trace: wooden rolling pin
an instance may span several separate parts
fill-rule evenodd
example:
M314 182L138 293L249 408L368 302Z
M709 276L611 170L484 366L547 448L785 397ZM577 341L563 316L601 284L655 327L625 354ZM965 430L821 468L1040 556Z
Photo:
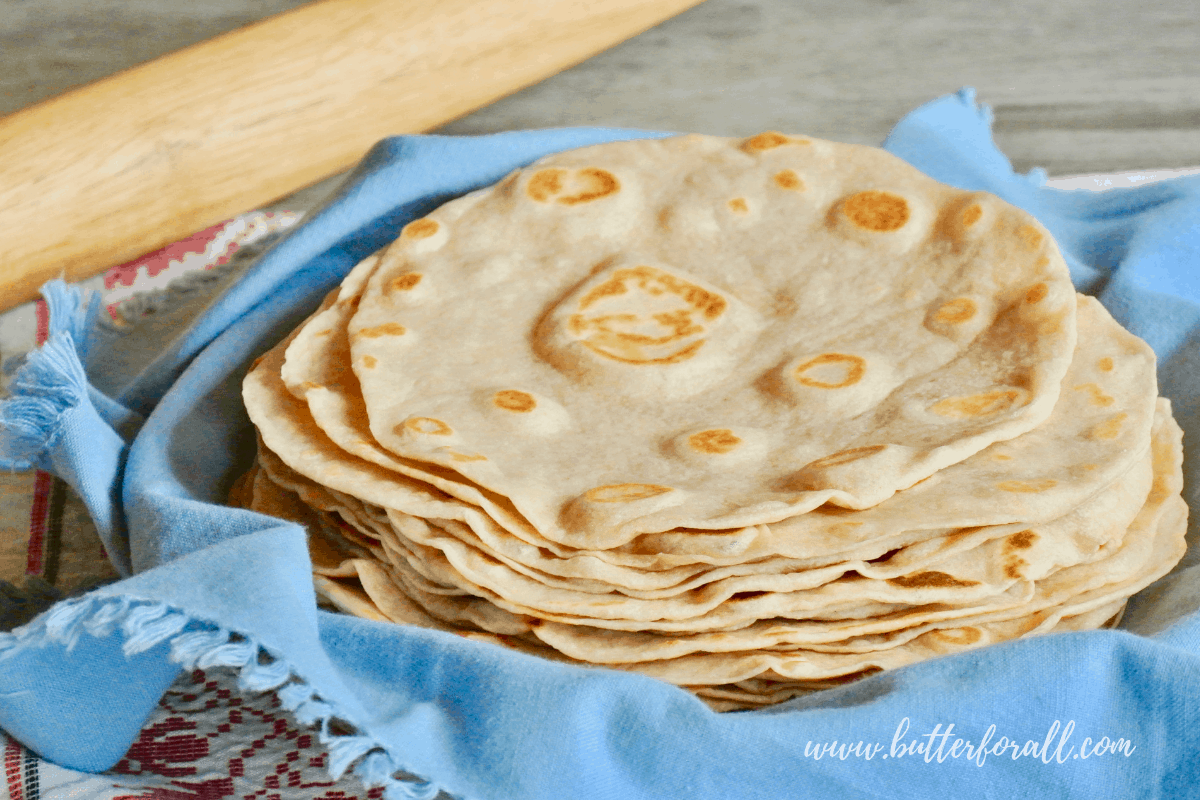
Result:
M374 142L389 135L427 131L579 62L699 3L695 0L321 0L135 67L0 119L0 311L33 298L42 282L60 276L76 281L159 248L224 219L265 204L353 165Z

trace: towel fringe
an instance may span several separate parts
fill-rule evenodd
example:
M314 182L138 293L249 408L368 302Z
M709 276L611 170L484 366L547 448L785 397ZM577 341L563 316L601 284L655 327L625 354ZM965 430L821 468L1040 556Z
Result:
M243 667L239 675L238 685L240 690L248 692L261 692L273 690L288 682L291 677L291 669L283 660L276 660L269 663L250 663Z
M214 667L227 667L239 670L248 664L251 658L257 656L257 645L247 640L228 642L217 646L200 655L195 664L196 668L204 670Z
M52 336L56 333L64 332L70 335L75 344L80 362L86 365L91 343L91 332L101 309L102 303L98 293L90 292L86 297L79 286L67 283L60 279L55 279L43 285L39 291L46 302L48 310L48 333Z
M62 433L62 418L67 411L78 406L87 396L88 384L71 332L63 330L52 333L45 345L30 353L9 386L11 396L0 402L0 466L10 469L26 470L41 465L41 460Z
M313 687L295 673L285 660L277 658L251 638L223 628L184 631L189 624L210 625L160 603L130 596L102 597L90 595L60 603L32 622L9 633L0 633L0 661L30 647L42 647L54 642L71 650L84 634L103 638L119 627L127 637L122 649L129 656L169 642L171 660L187 670L217 666L237 668L239 689L254 692L275 690L284 709L292 713L298 723L305 726L320 725L318 739L329 751L327 770L334 781L350 770L368 787L383 787L385 800L431 800L442 791L441 787L410 772L399 758L376 739L352 729L334 705L320 698Z
M225 643L229 638L230 632L222 628L214 630L205 630L189 632L178 635L172 639L170 659L189 671L197 668L197 663L202 656L209 651Z
M78 405L88 396L89 388L85 370L95 322L102 307L98 292L85 297L78 286L70 285L61 280L53 280L42 286L41 293L48 307L48 334L46 342L38 349L28 353L9 386L11 396L0 403L0 467L25 471L39 465L44 453L53 446L61 431L61 418L66 411Z
M85 621L84 626L87 632L95 638L105 638L109 635L127 618L133 601L127 597L123 597L117 602L104 604Z
M181 632L191 620L186 614L172 612L164 606L137 606L129 612L121 626L127 638L122 645L123 654L128 657L148 650L172 636Z
M321 700L311 699L299 705L292 710L298 721L305 725L314 725L334 716L334 708Z
M375 742L368 737L349 735L337 737L330 734L329 729L331 718L326 718L322 723L322 742L328 744L329 759L328 768L330 775L335 781L341 778L351 764L365 755L376 747Z
M75 601L69 601L53 607L44 617L46 638L61 644L70 652L77 644L82 634L86 632L86 624L96 603L92 597L85 597Z
M284 708L293 712L305 703L309 702L315 693L310 685L303 683L292 683L280 687L276 692Z
M371 750L365 756L359 766L358 771L364 782L369 781L376 784L384 783L396 770L392 765L391 760L386 753L381 750Z

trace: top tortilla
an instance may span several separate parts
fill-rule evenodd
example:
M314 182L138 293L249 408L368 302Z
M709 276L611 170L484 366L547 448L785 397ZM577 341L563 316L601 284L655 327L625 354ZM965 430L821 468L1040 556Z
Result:
M989 445L1028 432L1050 415L1075 344L1075 300L1067 269L1051 238L1032 217L994 197L945 187L879 149L764 133L744 141L697 135L607 144L554 155L411 223L381 258L349 323L351 358L375 441L394 454L450 470L510 501L543 537L574 548L613 549L642 534L679 528L728 529L791 518L825 503L864 509Z

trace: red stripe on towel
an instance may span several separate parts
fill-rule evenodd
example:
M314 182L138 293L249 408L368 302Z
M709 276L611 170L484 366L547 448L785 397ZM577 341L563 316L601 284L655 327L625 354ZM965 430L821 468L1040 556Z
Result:
M47 302L43 299L38 299L35 305L36 327L36 341L38 345L44 344L48 338L49 328L49 312Z
M40 575L44 565L44 553L47 523L49 515L50 497L53 486L53 476L46 472L39 470L36 474L30 520L27 554L26 575ZM35 304L36 326L36 341L39 346L47 341L49 329L49 309L45 300L39 299Z
M39 470L36 473L30 517L29 536L27 542L27 554L26 575L41 575L44 565L45 547L51 495L53 487L54 477L49 473Z
M20 744L14 740L8 737L4 753L4 765L6 785L11 800L25 800L24 785L22 774L22 749Z

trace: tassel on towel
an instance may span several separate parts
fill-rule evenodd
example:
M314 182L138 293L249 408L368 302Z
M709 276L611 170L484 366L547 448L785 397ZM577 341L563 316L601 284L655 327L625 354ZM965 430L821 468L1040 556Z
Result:
M120 499L122 475L129 442L113 428L117 427L130 438L142 421L90 387L84 367L92 324L100 307L97 296L85 303L79 289L54 280L41 289L49 308L49 333L46 343L27 358L10 385L11 396L0 402L0 467L12 470L42 469L54 473L67 482L86 503L114 566L124 577L131 573L123 510Z

